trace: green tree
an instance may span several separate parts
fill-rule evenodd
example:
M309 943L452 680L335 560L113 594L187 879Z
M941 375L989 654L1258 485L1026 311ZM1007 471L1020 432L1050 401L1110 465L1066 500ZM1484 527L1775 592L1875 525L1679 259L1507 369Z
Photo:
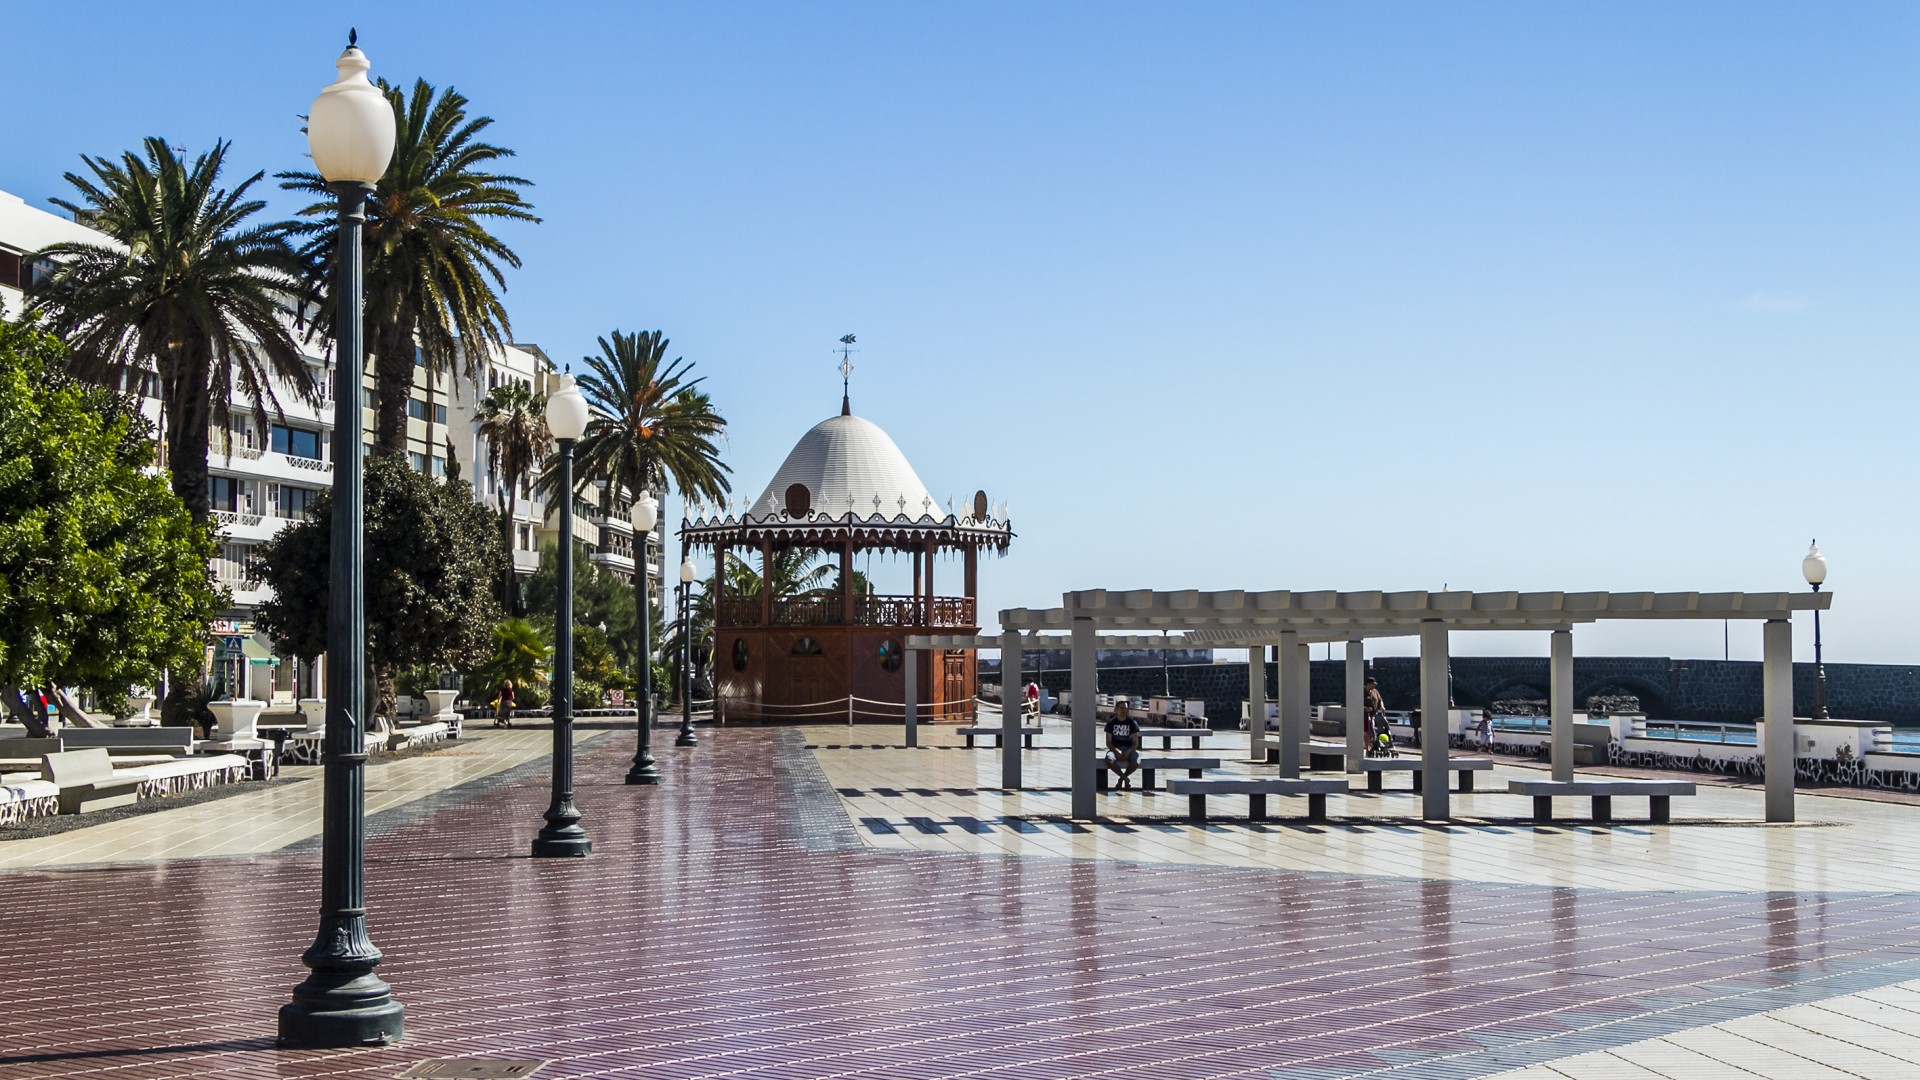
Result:
M576 449L576 492L598 477L611 481L602 492L603 508L609 505L620 488L633 495L660 490L668 483L689 496L717 503L729 492L728 468L719 458L718 440L725 434L725 420L714 410L708 396L696 388L704 379L691 377L692 365L683 359L665 360L668 341L659 330L629 335L617 330L599 340L600 354L582 358L587 371L577 381L594 414ZM570 499L560 494L555 457L541 476L541 489L548 494L548 503L565 507ZM644 608L646 553L640 550L633 582L637 608Z
M0 611L0 701L35 734L45 735L45 715L24 707L20 690L75 686L89 688L111 705L124 699L130 684L157 686L167 671L178 685L197 686L209 622L225 601L207 571L217 546L211 530L195 520L163 477L152 472L152 431L130 400L66 376L67 353L57 339L27 322L0 319Z
M518 189L532 185L525 178L488 171L492 164L512 156L514 151L479 140L493 119L468 116L468 99L450 87L439 92L420 79L408 94L381 81L396 116L396 144L393 160L370 201L364 234L367 347L374 366L376 398L374 454L406 459L408 406L418 358L431 374L454 370L474 378L490 348L511 341L510 321L500 296L506 288L503 267L519 268L522 260L489 229L501 220L540 221ZM277 173L287 189L319 196L319 201L302 210L306 254L315 281L326 279L337 240L336 199L318 173ZM318 326L334 325L324 299Z
M433 479L390 457L367 461L364 490L366 643L372 693L377 686L378 705L368 711L392 716L396 672L417 667L450 670L479 664L490 654L500 613L492 587L505 557L490 511L478 504L465 481ZM309 659L326 650L326 625L330 603L331 499L323 493L312 506L306 520L285 528L258 550L260 573L275 595L259 607L256 620L282 654Z
M501 514L501 528L506 547L510 552L514 549L513 534L519 487L544 460L551 441L545 418L545 402L518 381L509 381L489 390L478 411L479 432L485 440L505 493ZM504 586L503 605L517 616L526 614L516 571L509 560Z
M500 621L490 629L490 649L483 661L471 669L467 684L470 697L490 701L494 699L502 682L510 680L516 686L516 707L536 707L543 699L540 690L549 678L552 658L551 634L547 628L525 619L509 618Z
M620 666L626 669L636 668L635 645L637 632L635 595L631 585L612 572L586 558L576 557L573 563L575 618L577 623L597 628L603 624ZM558 588L557 545L549 544L541 548L539 566L527 582L525 592L528 610L544 614L549 621L557 608Z
M118 161L83 156L89 176L65 173L80 201L53 200L111 238L114 245L72 242L50 245L35 256L50 258L55 269L34 294L32 305L48 315L48 326L71 345L74 372L111 387L151 370L159 377L166 456L174 490L198 522L210 516L207 465L211 426L228 426L235 387L252 407L252 423L264 436L268 414L280 411L273 376L308 400L317 401L315 382L283 314L286 298L299 292L303 264L291 244L286 223L249 223L266 205L245 195L264 174L256 173L231 190L218 186L229 143L221 142L189 164L160 138L147 138L144 158L129 151Z

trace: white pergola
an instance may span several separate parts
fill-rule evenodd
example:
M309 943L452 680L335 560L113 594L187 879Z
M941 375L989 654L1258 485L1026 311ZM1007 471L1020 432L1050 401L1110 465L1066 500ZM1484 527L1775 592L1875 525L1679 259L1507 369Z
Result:
M1013 790L1023 787L1021 750L1023 741L1019 736L1021 699L1010 689L1019 685L1022 674L1022 652L1071 647L1071 640L1065 635L1045 636L1009 632L998 635L909 635L904 643L906 652L963 649L999 649L1002 654L1001 708L1002 788ZM1201 646L1182 636L1096 635L1094 649L1214 647L1211 642ZM918 711L916 666L909 660L905 670L905 746L917 746Z
M1420 643L1422 755L1427 776L1445 777L1449 634L1457 630L1534 630L1551 634L1550 720L1553 779L1572 780L1572 627L1604 620L1698 619L1763 622L1763 700L1766 819L1786 823L1794 818L1791 616L1796 612L1829 609L1832 593L1562 592L1117 591L1090 590L1065 593L1061 608L1002 610L1002 636L968 639L1002 651L1002 686L1017 682L1020 649L1043 647L1040 633L1065 631L1072 651L1073 818L1095 817L1095 651L1108 641L1151 642L1147 647L1278 647L1280 775L1298 776L1301 745L1309 740L1309 644L1345 641L1348 767L1356 769L1362 747L1364 643L1369 637L1418 636ZM1264 667L1255 652L1249 662L1249 752L1254 761L1263 761ZM1450 818L1450 786L1443 781L1423 784L1423 816L1431 821ZM1103 639L1101 632L1168 635ZM1017 728L1017 701L1005 722ZM1011 775L1018 786L1017 749ZM1003 748L1018 741L1003 736Z

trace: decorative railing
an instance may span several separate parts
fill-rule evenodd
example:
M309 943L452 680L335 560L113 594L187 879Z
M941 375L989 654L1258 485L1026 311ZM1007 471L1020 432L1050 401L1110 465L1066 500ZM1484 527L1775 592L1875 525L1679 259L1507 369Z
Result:
M236 526L251 527L260 525L263 519L262 514L240 513L222 510L213 510L213 516L218 523L228 526Z
M855 598L852 625L940 628L974 627L975 600L964 597L936 597L867 595ZM846 624L842 597L836 594L779 598L772 602L769 626L829 626ZM721 626L761 626L763 611L760 595L720 597L717 614Z
M333 463L329 461L308 458L290 455L286 455L286 459L293 468L310 470L318 472L329 473L333 470Z

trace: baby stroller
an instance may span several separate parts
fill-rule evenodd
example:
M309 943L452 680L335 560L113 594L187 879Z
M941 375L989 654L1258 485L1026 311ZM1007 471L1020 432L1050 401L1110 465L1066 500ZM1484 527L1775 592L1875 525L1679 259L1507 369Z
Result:
M1368 720L1368 737L1365 751L1367 757L1386 758L1398 757L1393 746L1391 732L1384 715Z

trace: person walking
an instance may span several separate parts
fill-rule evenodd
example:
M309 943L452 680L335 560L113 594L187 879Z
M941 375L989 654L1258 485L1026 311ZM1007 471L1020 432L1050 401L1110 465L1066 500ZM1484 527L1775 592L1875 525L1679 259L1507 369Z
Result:
M1492 742L1492 716L1490 708L1482 708L1476 725L1477 747L1482 753L1490 751Z
M495 704L496 709L495 728L511 727L515 696L515 688L511 679L504 679L501 684Z

